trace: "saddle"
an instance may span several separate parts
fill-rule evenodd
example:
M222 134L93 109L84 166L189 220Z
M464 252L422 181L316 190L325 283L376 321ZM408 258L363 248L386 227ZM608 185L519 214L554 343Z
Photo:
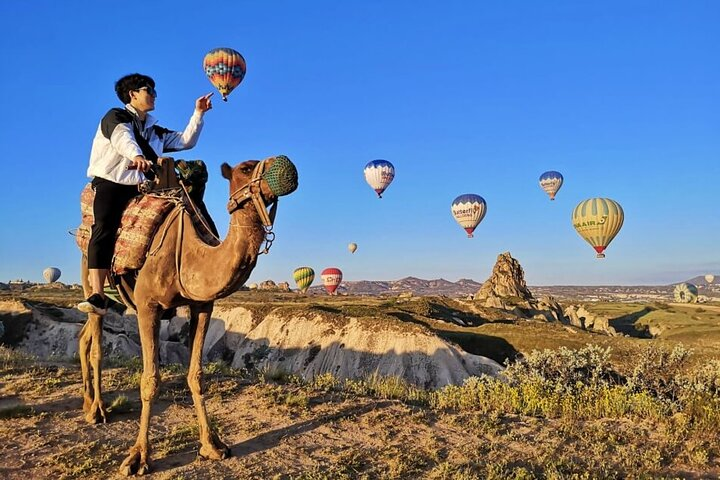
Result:
M164 158L156 172L157 181L153 183L152 189L145 188L146 192L138 195L131 200L125 210L117 234L111 270L113 275L123 275L140 269L146 260L151 243L159 227L168 215L179 209L178 214L188 213L199 237L209 245L220 245L214 224L202 202L202 198L207 180L207 169L201 160L189 161ZM95 192L89 182L82 191L80 201L82 221L76 232L76 242L82 253L86 255L94 221L93 206Z

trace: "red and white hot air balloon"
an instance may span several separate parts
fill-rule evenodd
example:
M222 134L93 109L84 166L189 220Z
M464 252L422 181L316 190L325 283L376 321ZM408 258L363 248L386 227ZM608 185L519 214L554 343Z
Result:
M343 275L341 270L334 267L324 269L321 273L321 278L324 286L326 290L330 295L334 295L336 291L342 280Z

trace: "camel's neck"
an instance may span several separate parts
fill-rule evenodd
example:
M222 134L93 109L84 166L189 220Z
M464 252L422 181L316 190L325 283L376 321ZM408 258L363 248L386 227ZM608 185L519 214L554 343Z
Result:
M209 301L224 297L235 291L247 280L255 266L261 245L264 239L264 230L258 214L251 202L246 202L243 206L231 214L228 235L219 246L212 247L200 242L183 242L183 249L181 271L181 287L195 300Z

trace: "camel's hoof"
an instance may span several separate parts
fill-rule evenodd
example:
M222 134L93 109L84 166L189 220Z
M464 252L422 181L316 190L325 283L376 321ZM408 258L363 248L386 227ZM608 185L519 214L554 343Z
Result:
M121 475L129 476L136 475L140 476L150 472L150 467L146 459L146 455L143 455L139 447L133 447L130 452L121 465L120 470Z
M87 414L90 410L92 406L93 402L92 398L90 397L84 396L83 399L83 412Z
M94 401L91 405L85 412L85 418L88 423L93 424L103 423L107 423L106 410L102 401Z
M221 460L229 458L232 454L230 448L222 442L216 434L212 432L211 439L211 445L203 445L198 452L198 457L203 460Z

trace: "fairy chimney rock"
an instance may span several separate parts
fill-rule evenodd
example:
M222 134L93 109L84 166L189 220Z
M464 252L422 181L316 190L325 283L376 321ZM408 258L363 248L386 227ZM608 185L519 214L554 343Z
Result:
M513 303L534 301L534 299L525 282L524 276L524 272L519 262L511 256L510 252L506 252L499 255L490 277L482 286L477 293L474 298L488 307L505 308L508 299Z

